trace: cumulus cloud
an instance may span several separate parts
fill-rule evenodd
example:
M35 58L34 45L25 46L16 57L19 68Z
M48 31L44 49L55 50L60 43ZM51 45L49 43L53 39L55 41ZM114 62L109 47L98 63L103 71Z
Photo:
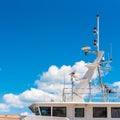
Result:
M40 79L35 81L35 86L36 84L37 88L31 88L28 90L24 91L21 93L16 95L11 93L7 94L4 95L3 98L5 102L5 104L3 104L3 109L4 111L8 111L10 107L19 108L21 109L29 105L34 102L39 102L55 100L56 101L61 100L62 96L63 87L64 85L64 80L67 88L71 88L70 73L74 71L76 71L75 73L76 79L80 80L84 75L88 69L89 68L85 67L86 63L83 61L79 61L81 62L77 62L72 66L68 65L70 66L64 65L60 67L60 68L54 65L50 66L48 69L48 71L44 72L43 73L40 77ZM1 108L2 106L2 105L0 106ZM96 76L98 75L93 75ZM5 105L6 103L6 107Z
M56 99L56 96L54 95L49 94L41 90L39 90L35 88L31 88L30 90L27 90L20 94L16 95L12 94L13 93L7 94L6 93L3 97L4 100L7 105L6 106L3 104L2 103L0 107L6 107L6 109L8 104L10 106L8 107L20 108L20 109L25 107L32 103L33 102L49 101L51 101L51 99Z
M37 102L46 101L50 101L52 99L56 99L56 96L51 94L49 94L41 90L34 88L29 89L31 90L27 90L20 94L19 97L20 100L28 103L28 102L32 103L30 102Z
M56 93L60 93L63 88L64 79L66 83L69 84L70 84L70 73L74 71L75 69L76 73L76 77L78 77L78 79L82 78L85 73L87 70L87 68L85 66L86 63L83 61L79 61L81 62L76 62L73 66L69 66L63 65L62 67L58 68L57 66L53 65L49 67L48 71L43 73L41 77L40 75L40 80L36 80L35 83L37 85L38 89L40 89L47 92Z
M0 104L0 112L9 112L10 111L9 106L9 105L1 103Z
M114 81L113 86L116 87L120 88L120 81L116 82L115 83Z
M6 94L3 96L4 103L6 104L2 104L1 103L0 108L2 108L2 111L8 111L10 107L19 108L25 108L23 107L27 106L33 102L50 101L53 99L56 101L61 100L62 93L64 81L64 79L66 83L66 87L69 88L71 87L70 77L70 73L76 70L76 75L79 79L83 77L83 76L87 70L87 68L85 66L86 63L83 61L79 61L81 62L77 62L72 66L69 65L69 66L64 65L59 68L57 66L53 65L49 67L48 71L44 72L43 73L40 77L40 79L35 81L37 88L31 88L28 90L24 91L21 93L16 95L12 93ZM58 96L60 97L57 97Z
M19 99L19 95L15 95L11 93L9 94L5 94L3 97L3 98L5 102L5 103L9 104L9 106L15 107L15 108L19 106L19 108L23 108L24 106L23 102Z

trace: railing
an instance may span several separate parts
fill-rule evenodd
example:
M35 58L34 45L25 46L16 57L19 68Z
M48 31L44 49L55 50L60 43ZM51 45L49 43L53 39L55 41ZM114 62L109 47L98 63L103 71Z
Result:
M98 93L95 91L96 89L95 90L91 88L83 88L79 88L79 92L77 94L73 92L74 93L69 92L71 91L65 92L65 90L68 90L68 88L66 89L65 87L64 91L64 94L63 99L64 97L64 102L69 102L69 99L72 94L75 94L78 96L80 95L80 96L84 95L84 102L120 102L120 89L119 92L117 88L112 88L108 90L111 90L111 92L108 92L107 89L104 88L105 95L105 99L104 101L103 96L101 92L99 91L101 91L99 87L98 89ZM89 90L91 89L92 93L90 95ZM84 89L84 93L83 91Z

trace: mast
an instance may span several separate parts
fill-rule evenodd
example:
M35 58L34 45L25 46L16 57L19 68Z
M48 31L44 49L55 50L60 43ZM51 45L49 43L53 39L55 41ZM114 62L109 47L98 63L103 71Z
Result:
M99 49L100 45L99 36L99 17L100 19L99 15L96 15L96 25L97 23L96 27L96 31L94 28L95 31L94 32L96 36L96 43L93 45L96 45L97 49L97 54L99 54L100 47ZM103 85L100 71L100 60L99 63L97 67L99 77L101 90L104 102L106 102L106 95L105 94ZM91 94L91 88L90 90L90 96ZM92 83L88 83L90 84ZM102 56L103 56L103 55L102 54ZM90 85L90 86L91 86L92 85Z
M73 96L71 96L74 102L75 101L82 101L80 102L84 101L85 93L86 91L87 93L87 89L89 86L89 102L93 101L92 100L91 97L92 91L91 86L92 88L92 82L94 73L95 73L98 68L98 67L100 64L100 62L104 54L104 51L99 51L99 15L97 15L96 18L97 25L98 26L94 27L94 31L93 31L96 37L94 41L94 46L96 47L96 51L97 52L93 51L94 52L90 51L90 47L88 46L83 47L81 48L84 52L86 56L88 53L95 54L97 55L95 59L92 64L87 64L86 66L88 69L86 73L80 81L78 85L74 90L73 92L76 93L71 95ZM100 79L101 80L100 84L101 82L102 91L103 97L104 95L105 96L104 91L102 85L103 87L102 82L102 80ZM105 97L104 97L104 101L105 101ZM79 94L80 93L82 94Z
M99 52L99 15L97 15L96 18L96 27L94 27L94 31L93 31L96 37L94 41L94 46L96 47L96 51Z
M99 50L99 15L96 16L97 24L97 31L96 35L97 43L97 53Z
M104 65L109 62L112 62L112 46L110 46L110 57L111 57L109 61L105 61L104 58L104 51L100 50L100 46L99 33L99 17L100 19L99 15L96 15L96 27L94 27L94 31L93 32L95 35L94 43L93 43L96 48L96 50L95 51L91 51L91 47L87 46L82 47L81 49L84 51L85 55L92 54L96 55L96 57L92 63L85 64L88 69L84 75L80 80L77 86L73 87L74 83L73 78L75 73L73 72L69 75L71 75L71 81L72 91L71 91L72 93L69 100L73 102L73 101L76 102L83 102L85 101L85 97L87 93L88 95L88 101L91 102L92 102L92 86L93 76L96 71L98 72L99 82L100 80L100 86L103 100L105 103L107 99L106 94L106 89L103 84L102 82L101 69L102 68L107 69L105 70L109 70L109 68L106 68Z

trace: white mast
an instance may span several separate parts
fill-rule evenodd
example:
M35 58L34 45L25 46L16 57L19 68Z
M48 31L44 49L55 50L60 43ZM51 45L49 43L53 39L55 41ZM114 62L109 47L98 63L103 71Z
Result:
M94 32L96 36L96 40L94 40L94 45L96 46L97 50L97 52L90 52L91 53L96 54L97 56L93 63L91 64L86 65L86 66L88 69L86 73L80 81L78 85L74 90L74 93L76 94L72 94L72 101L76 101L83 102L84 100L84 98L86 94L87 91L88 93L88 89L90 86L89 92L90 96L89 97L89 101L91 101L91 96L90 98L91 94L91 91L92 93L91 88L91 84L94 73L95 73L99 66L99 64L103 56L104 52L105 51L99 51L99 15L96 16L97 20L97 25L95 29L94 27ZM82 49L85 53L86 56L88 52L89 53L90 47L83 47ZM106 97L105 99L104 95L105 97L102 83L101 81L101 87L104 100L105 101L106 101Z
M97 22L97 31L96 35L97 39L96 37L97 41L97 51L99 51L99 15L96 16Z

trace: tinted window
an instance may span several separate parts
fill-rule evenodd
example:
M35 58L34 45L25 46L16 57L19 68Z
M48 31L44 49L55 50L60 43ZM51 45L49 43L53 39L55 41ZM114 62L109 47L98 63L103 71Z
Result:
M84 117L84 108L75 108L75 117Z
M114 118L120 118L120 108L118 107L114 107L112 108L111 109L111 117Z
M93 107L93 117L96 118L106 118L107 116L107 107Z
M66 117L66 107L53 107L53 116L64 117Z
M51 107L40 107L41 115L42 116L51 116Z
M39 108L37 106L35 109L35 113L36 115L40 115L39 112Z

